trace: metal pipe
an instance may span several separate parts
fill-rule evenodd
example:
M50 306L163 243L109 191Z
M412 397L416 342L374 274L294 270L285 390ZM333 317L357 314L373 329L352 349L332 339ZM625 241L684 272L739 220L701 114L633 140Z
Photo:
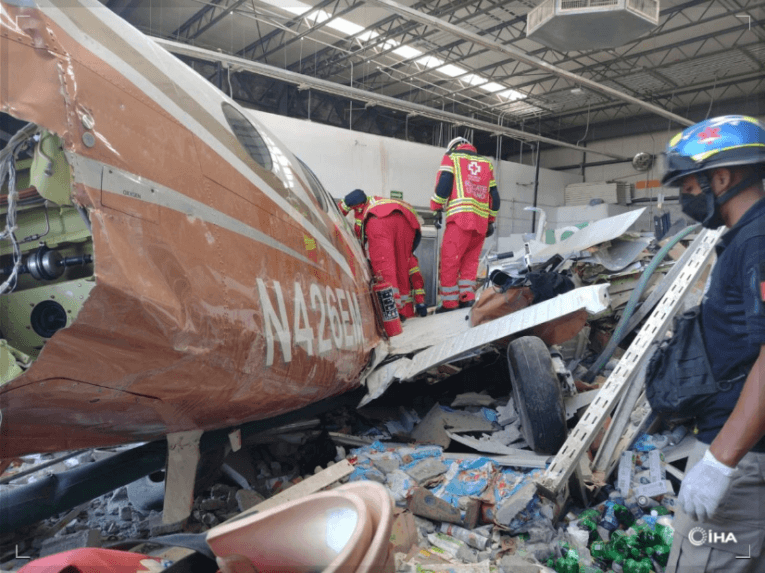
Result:
M551 167L550 169L555 170L566 170L575 169L602 166L625 163L631 163L633 159L610 159L612 160L607 160L574 164L555 167ZM587 150L594 153L594 150Z
M538 188L540 169L540 146L537 142L536 157L536 161L534 183L533 208L537 207L538 192ZM536 234L536 211L532 211L532 227L531 232Z
M692 126L695 122L672 113L660 107L644 101L584 77L554 66L548 62L527 54L515 47L497 42L435 17L418 11L391 0L372 0L373 3L379 4L402 16L453 34L458 37L493 51L512 57L518 61L568 80L574 84L582 85L595 91L640 107L685 126Z

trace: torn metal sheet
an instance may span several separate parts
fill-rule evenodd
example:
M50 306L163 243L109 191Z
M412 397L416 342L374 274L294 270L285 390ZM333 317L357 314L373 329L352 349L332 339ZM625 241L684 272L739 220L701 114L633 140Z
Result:
M649 238L637 238L633 240L629 240L622 238L612 239L610 246L599 249L591 254L591 256L580 260L598 263L610 271L620 271L632 264L653 240Z
M579 288L551 299L470 329L418 353L411 360L407 359L406 364L396 367L388 365L371 373L365 380L368 392L361 402L359 407L382 395L394 380L405 381L431 368L451 361L465 352L476 349L492 342L574 312L583 308L591 314L595 314L608 308L609 300L607 292L608 284L603 284Z
M571 419L579 409L590 404L597 396L599 391L597 389L585 392L579 393L573 396L567 397L564 398L564 403L567 419Z
M471 309L460 309L446 313L430 315L426 317L407 321L403 325L403 333L390 339L387 344L387 351L389 355L399 355L408 354L435 344L444 340L448 339L456 334L467 331L470 327L469 315Z
M613 240L622 235L633 225L644 212L645 208L632 211L591 223L587 226L560 242L550 245L531 253L535 260L540 259L548 259L557 254L565 257L573 253L584 250L600 243Z

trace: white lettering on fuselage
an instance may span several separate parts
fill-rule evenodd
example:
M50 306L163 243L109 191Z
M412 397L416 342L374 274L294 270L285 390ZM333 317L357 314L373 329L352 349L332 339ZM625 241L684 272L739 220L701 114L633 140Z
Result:
M263 319L263 330L266 341L266 366L270 367L274 363L275 344L278 340L284 364L291 362L293 345L302 347L309 356L325 354L335 348L339 350L357 348L363 343L363 327L357 294L339 288L323 287L315 283L311 283L308 294L311 312L309 312L301 283L295 281L292 314L293 319L291 328L283 291L279 281L274 281L270 289L261 278L257 278L257 284ZM318 329L314 327L318 316Z

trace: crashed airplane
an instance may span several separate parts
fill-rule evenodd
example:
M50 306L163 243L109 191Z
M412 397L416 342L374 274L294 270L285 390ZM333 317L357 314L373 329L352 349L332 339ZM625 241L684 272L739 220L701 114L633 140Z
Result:
M472 329L463 311L408 321L402 336L386 341L368 264L348 222L312 172L239 105L96 0L3 0L0 4L0 52L4 75L0 111L19 125L0 157L4 190L0 202L0 470L20 455L159 440L191 432L233 429L248 422L273 418L366 385L365 403L378 396L395 380L408 380L434 366L457 359L489 343L584 309L595 314L608 306L607 284L582 288Z
M18 132L2 156L4 174L13 169L17 182L27 179L18 195L3 196L8 235L2 245L0 313L2 325L0 408L2 415L0 457L155 439L169 433L229 426L245 421L272 416L353 389L379 340L370 290L370 274L360 246L334 202L309 169L221 92L98 2L22 1L2 2L3 112L32 125ZM26 144L34 150L26 169L14 164L13 153Z

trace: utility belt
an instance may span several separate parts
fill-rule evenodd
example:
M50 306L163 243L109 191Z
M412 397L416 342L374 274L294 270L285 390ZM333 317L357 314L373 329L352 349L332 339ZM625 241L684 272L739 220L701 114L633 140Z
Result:
M646 371L646 396L654 412L669 418L693 418L703 413L705 403L709 404L709 399L718 393L735 391L738 397L753 363L743 365L734 373L734 377L723 380L715 380L708 358L702 334L701 315L701 307L698 306L673 319L673 336L667 341L661 342L651 358Z

